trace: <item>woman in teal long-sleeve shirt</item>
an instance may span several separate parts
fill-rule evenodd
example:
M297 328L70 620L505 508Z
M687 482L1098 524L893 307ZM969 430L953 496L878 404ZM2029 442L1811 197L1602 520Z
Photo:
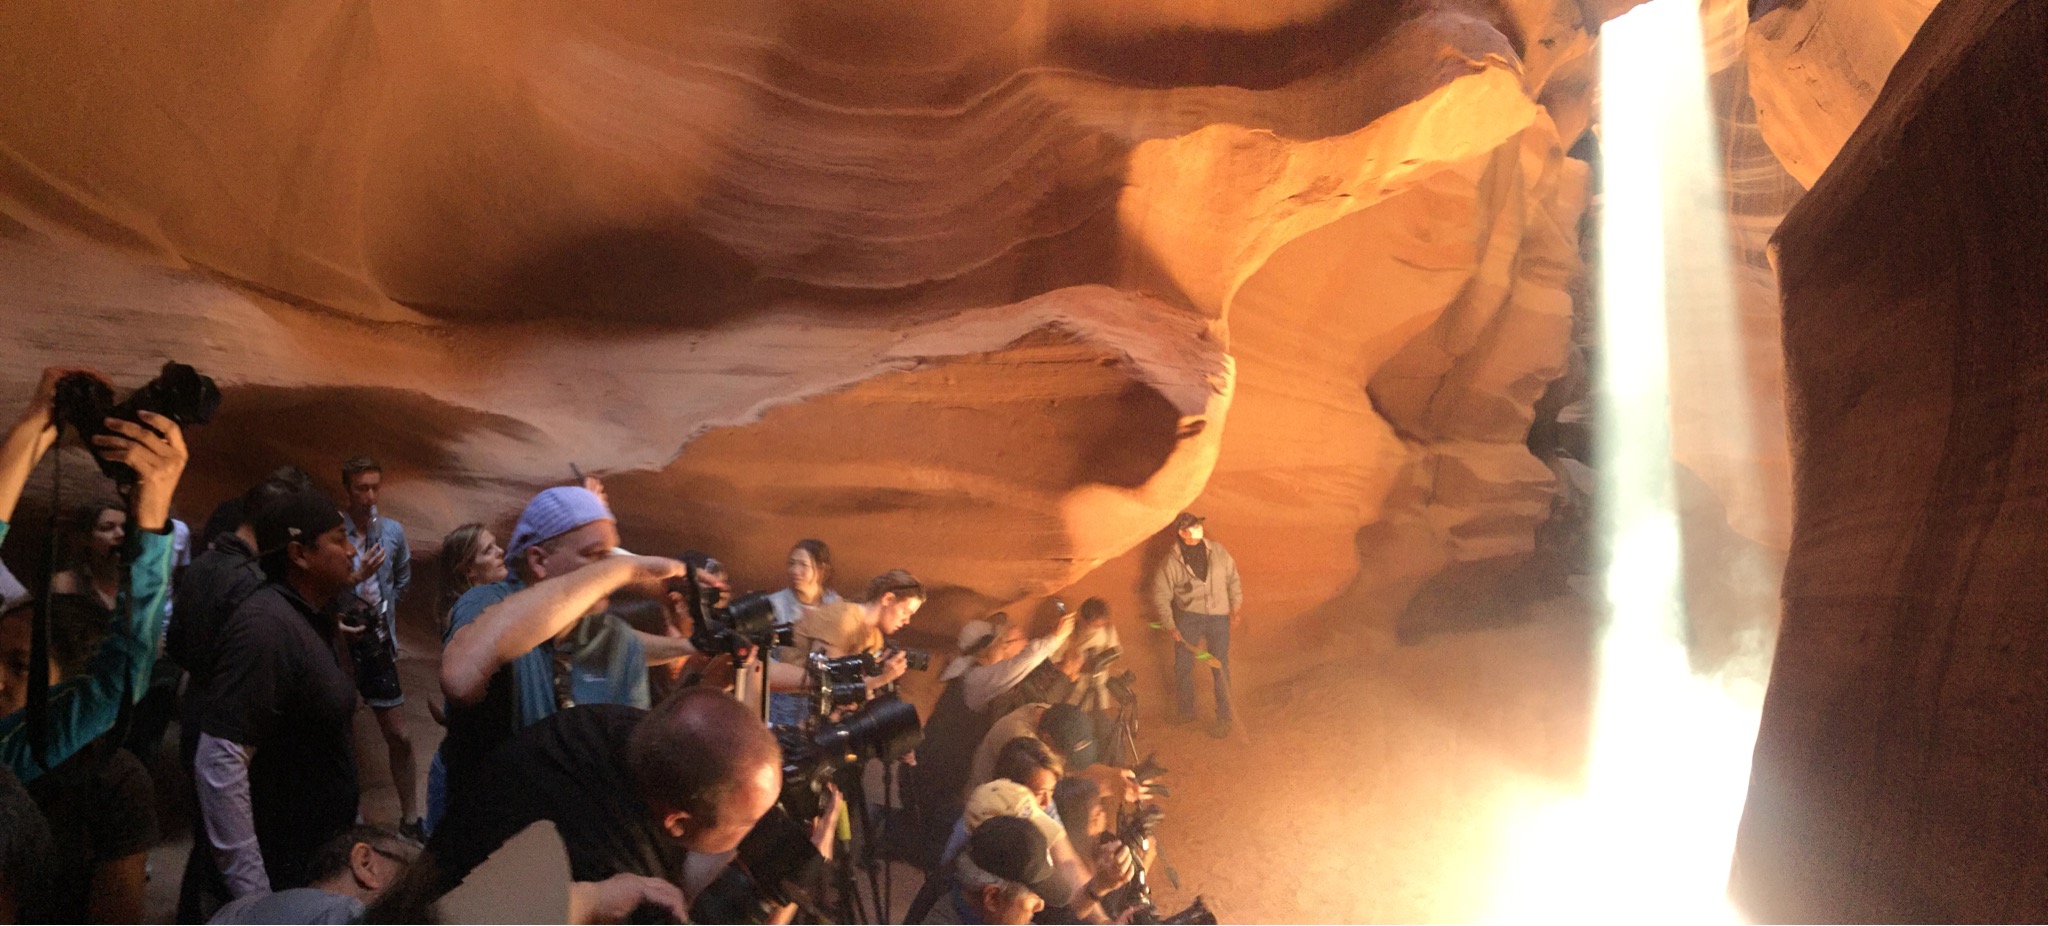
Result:
M48 740L40 764L35 757L26 724L26 675L14 668L26 660L0 659L0 762L27 784L112 727L124 696L135 697L144 692L156 657L171 568L172 538L168 530L170 501L188 456L179 427L169 419L143 411L146 427L113 418L105 423L111 432L93 439L100 456L133 466L140 476L129 496L132 530L128 542L129 584L107 637L82 674L50 686ZM34 398L0 445L0 543L4 543L8 526L30 473L58 438L52 403L57 379L74 372L99 375L88 370L53 368L45 370ZM32 604L14 603L0 622L23 619Z

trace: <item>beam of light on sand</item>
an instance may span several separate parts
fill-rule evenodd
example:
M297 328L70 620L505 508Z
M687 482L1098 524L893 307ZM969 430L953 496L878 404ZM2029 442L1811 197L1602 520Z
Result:
M1613 552L1603 585L1611 616L1599 641L1597 692L1583 791L1542 796L1509 830L1492 918L1512 922L1726 922L1737 919L1726 898L1726 880L1757 727L1760 694L1692 671L1686 646L1681 543L1673 476L1668 325L1685 331L1734 329L1725 203L1708 99L1698 0L1654 0L1606 24L1600 40L1602 176L1599 363L1601 524Z

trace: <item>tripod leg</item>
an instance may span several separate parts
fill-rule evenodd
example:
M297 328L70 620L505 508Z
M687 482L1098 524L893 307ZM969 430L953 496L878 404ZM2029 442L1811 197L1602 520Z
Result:
M937 868L926 874L924 882L908 909L904 922L908 924L922 923L938 900L945 885L944 873Z

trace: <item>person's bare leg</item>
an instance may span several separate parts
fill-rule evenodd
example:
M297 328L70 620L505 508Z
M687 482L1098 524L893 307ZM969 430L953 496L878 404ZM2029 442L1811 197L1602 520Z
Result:
M402 824L412 824L420 819L418 791L419 785L413 746L404 721L401 707L377 708L373 709L387 746L393 780L398 795Z

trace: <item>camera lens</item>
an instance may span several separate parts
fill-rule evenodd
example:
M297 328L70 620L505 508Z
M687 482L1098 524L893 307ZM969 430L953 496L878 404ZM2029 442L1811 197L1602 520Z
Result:
M921 724L915 706L895 698L871 702L844 720L820 730L814 740L822 751L893 762L914 749L922 739Z

